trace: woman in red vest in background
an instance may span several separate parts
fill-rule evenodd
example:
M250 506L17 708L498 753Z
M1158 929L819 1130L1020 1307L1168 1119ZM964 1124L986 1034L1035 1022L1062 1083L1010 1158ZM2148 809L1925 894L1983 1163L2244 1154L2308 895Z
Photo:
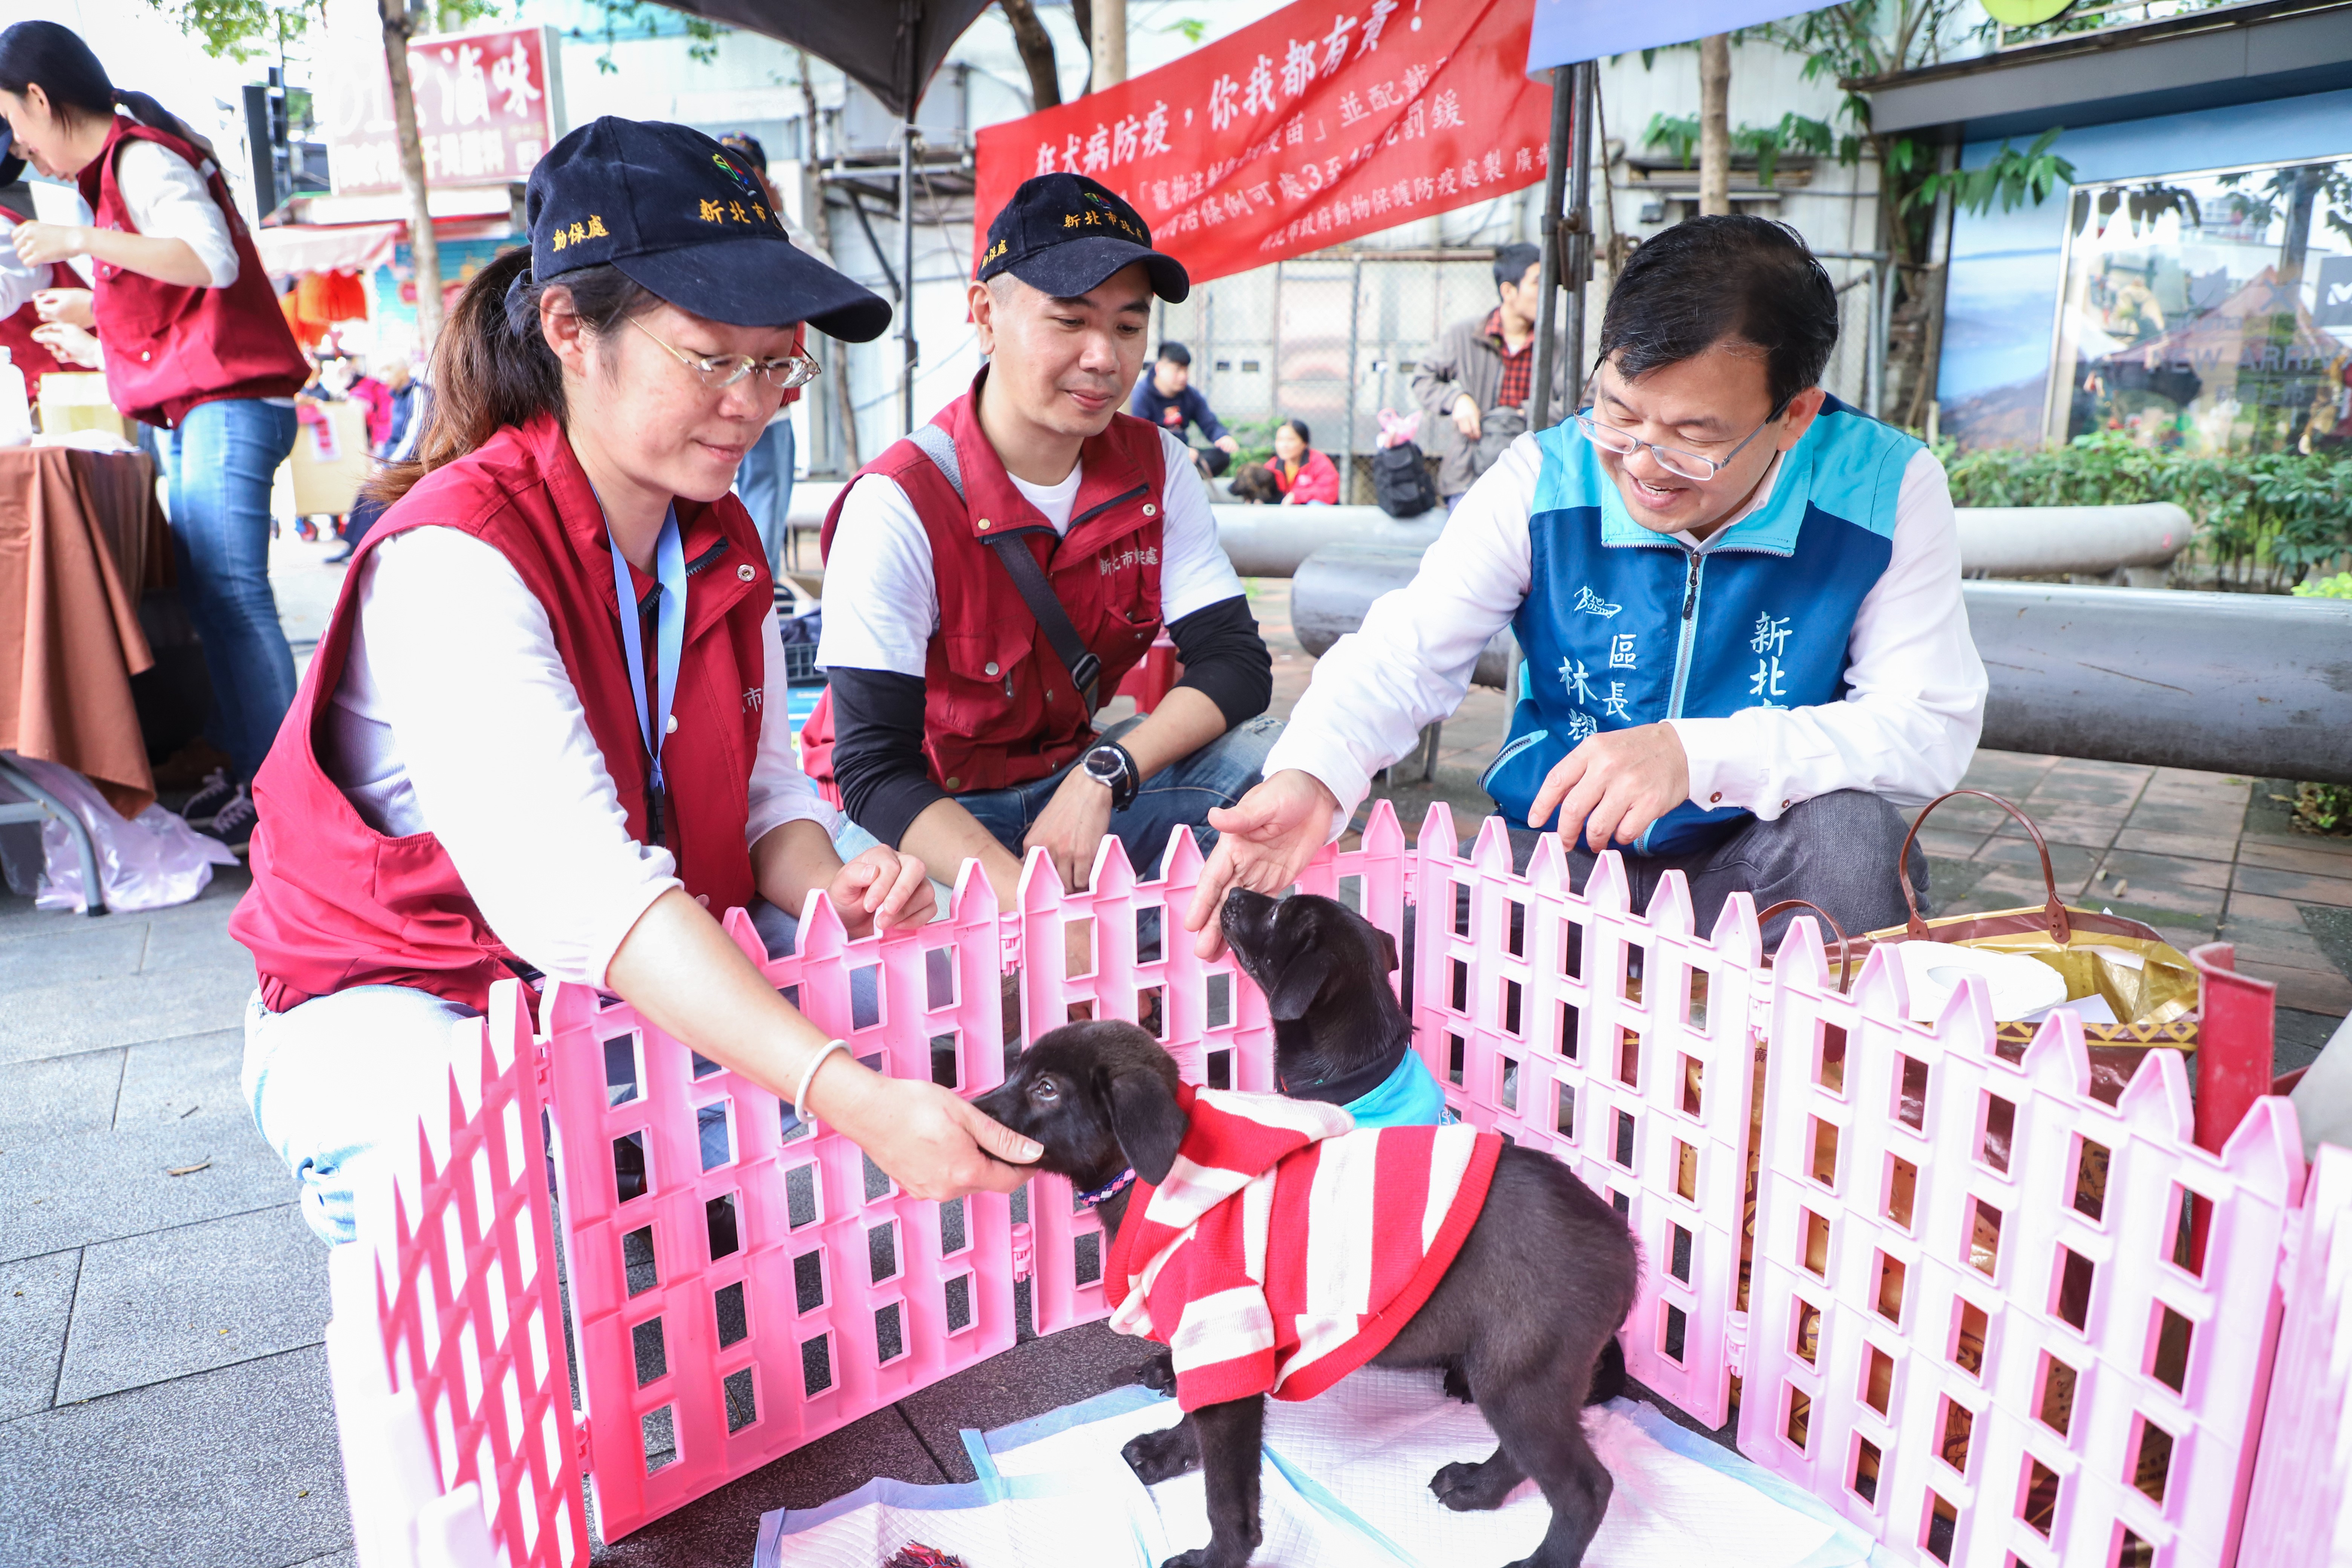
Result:
M877 847L844 867L830 840L838 822L793 761L772 582L758 534L729 487L787 387L806 382L815 363L793 349L799 322L861 342L887 326L887 305L793 247L738 165L688 128L605 118L569 133L533 169L525 200L531 243L486 266L467 288L435 348L436 406L416 461L391 467L377 483L390 507L362 542L281 737L257 778L252 885L230 928L256 957L261 985L248 1010L245 1082L260 1128L301 1178L305 1217L330 1241L353 1235L354 1168L376 1143L413 1133L417 1109L446 1081L453 1022L482 1013L498 980L553 978L614 992L692 1050L850 1136L910 1194L935 1199L1018 1185L1037 1151L938 1085L873 1073L783 1000L720 927L727 908L747 906L774 951L812 890L826 894L852 935L921 922L934 907L922 863Z
M308 371L208 144L145 94L116 90L87 43L58 23L27 20L0 32L0 105L18 153L49 177L76 179L95 216L92 225L19 224L11 237L18 258L37 267L88 255L95 273L89 320L70 322L95 330L115 406L138 420L166 429L167 502L184 598L202 644L214 696L208 732L233 763L186 806L190 821L236 846L249 835L254 816L247 788L294 696L294 666L268 578L271 479L291 451L297 424L291 398Z
M56 286L77 287L80 280L65 268L27 264L16 255L10 238L16 225L37 221L29 189L22 181L24 160L11 155L0 155L0 347L9 350L10 361L23 374L28 400L37 403L41 380L51 371L77 371L88 368L57 353L50 340L59 335L55 331L36 337L43 323L34 303L35 296Z

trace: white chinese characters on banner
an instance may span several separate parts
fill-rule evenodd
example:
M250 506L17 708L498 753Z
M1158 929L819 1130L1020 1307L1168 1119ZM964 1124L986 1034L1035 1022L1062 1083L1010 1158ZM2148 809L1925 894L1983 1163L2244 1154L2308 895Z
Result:
M552 141L562 115L550 72L552 45L542 26L415 40L409 48L409 62L425 179L434 185L493 184L524 180ZM383 58L372 43L370 48L342 57L329 66L333 92L327 126L331 177L338 195L385 194L402 189L399 152Z

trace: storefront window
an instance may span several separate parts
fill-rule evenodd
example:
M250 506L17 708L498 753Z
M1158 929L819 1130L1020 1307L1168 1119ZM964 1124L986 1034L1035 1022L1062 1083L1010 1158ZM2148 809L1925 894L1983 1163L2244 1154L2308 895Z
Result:
M2140 182L2077 186L2072 195L2065 269L2043 429L2053 441L2104 429L2128 432L2146 445L2206 454L2352 447L2352 156L2329 163L2255 166Z

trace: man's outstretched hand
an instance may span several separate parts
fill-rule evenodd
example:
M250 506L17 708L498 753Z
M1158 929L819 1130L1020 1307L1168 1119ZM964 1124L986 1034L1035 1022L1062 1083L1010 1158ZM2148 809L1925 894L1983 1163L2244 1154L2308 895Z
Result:
M1222 837L1203 868L1185 919L1186 929L1195 933L1195 952L1203 959L1214 958L1223 946L1218 916L1226 893L1236 885L1271 895L1292 884L1307 863L1329 838L1338 799L1320 781L1301 770L1281 770L1249 791L1232 808L1212 808L1206 820Z

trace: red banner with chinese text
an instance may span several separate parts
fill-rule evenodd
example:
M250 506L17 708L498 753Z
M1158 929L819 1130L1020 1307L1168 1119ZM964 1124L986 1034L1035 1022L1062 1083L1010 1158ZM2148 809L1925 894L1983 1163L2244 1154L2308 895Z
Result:
M1109 89L978 133L974 257L984 247L987 224L1025 178L1056 170L1091 175L1129 201L1150 225L1157 247L1181 259L1197 284L1519 189L1538 179L1547 163L1551 89L1525 75L1533 0L1303 0L1200 51Z

